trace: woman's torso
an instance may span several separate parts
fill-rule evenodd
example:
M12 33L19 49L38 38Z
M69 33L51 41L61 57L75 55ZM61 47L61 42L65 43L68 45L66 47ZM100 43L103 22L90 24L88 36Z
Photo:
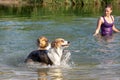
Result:
M114 24L114 21L111 15L111 18L112 22L110 23L104 18L106 17L101 17L103 18L103 22L101 26L101 35L103 36L107 36L105 35L111 36L113 32L112 28Z

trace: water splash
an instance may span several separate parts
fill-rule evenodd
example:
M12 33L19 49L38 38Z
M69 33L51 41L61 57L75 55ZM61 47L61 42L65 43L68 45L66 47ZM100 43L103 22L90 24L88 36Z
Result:
M58 66L54 65L50 66L52 65L45 66L47 65L43 65L40 63L28 63L25 65L29 68L59 68L57 67L62 68L62 67L65 68L70 67L70 62L71 64L70 60L71 58L71 54L69 50L65 50L63 53L61 61L61 64Z

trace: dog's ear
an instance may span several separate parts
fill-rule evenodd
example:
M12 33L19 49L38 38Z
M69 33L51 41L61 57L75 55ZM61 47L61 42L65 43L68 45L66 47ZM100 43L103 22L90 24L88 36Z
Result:
M51 43L51 47L54 48L56 44L55 45L55 41L52 41Z
M38 37L36 44L37 44L38 47L40 45L40 41Z
M55 40L53 42L52 40L51 47L53 48L57 48L61 45L59 45L59 41Z
M58 41L54 40L53 42L52 40L51 47L54 48L58 48Z

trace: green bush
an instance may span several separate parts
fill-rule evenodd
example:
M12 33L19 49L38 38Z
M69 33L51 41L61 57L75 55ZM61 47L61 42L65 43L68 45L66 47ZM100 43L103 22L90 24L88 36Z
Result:
M28 3L42 3L44 1L42 0L27 0Z
M101 0L106 4L111 4L113 0ZM118 0L116 0L116 1L117 1Z

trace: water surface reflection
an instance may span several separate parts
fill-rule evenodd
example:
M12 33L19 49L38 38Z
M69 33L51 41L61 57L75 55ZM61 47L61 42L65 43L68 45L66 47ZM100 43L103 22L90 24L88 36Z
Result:
M83 10L77 10L77 8L76 7L73 11L69 8L67 12L64 8L59 8L55 15L53 15L55 11L52 12L47 9L39 9L38 7L38 11L36 15L33 11L33 14L31 14L31 11L24 14L24 12L21 12L15 15L11 13L15 12L12 8L11 12L4 12L6 10L3 10L3 13L7 13L1 17L5 17L7 14L7 18L3 18L0 21L0 46L1 44L0 51L0 79L5 80L58 80L118 80L120 79L119 75L120 75L119 69L120 71L120 47L119 49L120 43L120 38L119 33L114 36L113 35L113 40L109 42L99 40L92 36L96 26L97 18L96 18L100 13L96 15L92 15L93 13L89 14L90 12L85 11L85 9ZM67 68L63 67L64 68L44 68L44 69L40 67L40 69L30 69L25 66L24 61L27 55L33 50L37 49L36 43L36 39L41 35L44 35L49 38L50 42L51 41L58 37L61 37L71 42L70 48L69 48L71 52L71 63L68 65L71 67ZM117 19L115 24L119 29L119 16L116 14L120 12L116 12L115 16L116 15L115 19ZM91 18L86 16L87 17L81 17L79 16L83 16L88 14L96 17ZM16 16L20 16L21 13L22 17L14 17ZM111 63L106 64L106 61ZM13 18L8 18L8 16L10 16ZM111 60L113 60L112 64ZM25 11L25 9L22 10ZM35 17L38 16L37 18Z

